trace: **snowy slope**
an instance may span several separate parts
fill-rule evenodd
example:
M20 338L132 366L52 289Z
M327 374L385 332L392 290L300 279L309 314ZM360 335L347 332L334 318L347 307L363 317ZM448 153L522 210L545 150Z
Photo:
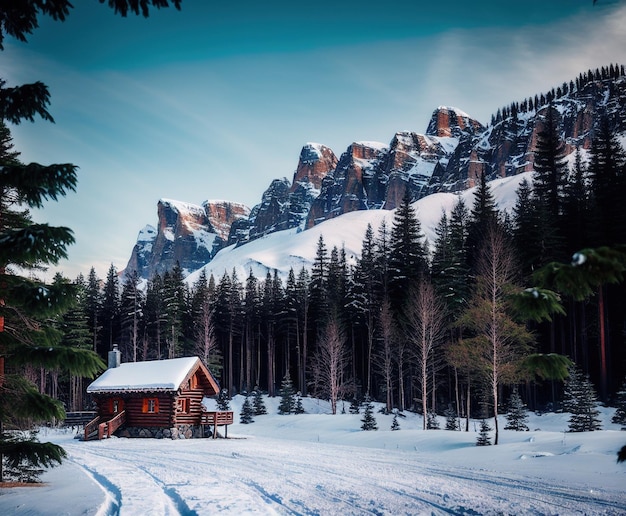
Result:
M423 431L421 416L410 413L400 420L400 431L390 431L392 416L375 413L379 431L360 431L360 415L344 414L330 415L328 402L307 398L302 401L307 413L299 415L277 415L279 398L265 399L268 415L256 416L254 424L238 424L242 397L238 396L232 401L236 423L229 428L229 439L165 440L112 438L104 441L80 442L72 438L72 432L49 432L48 438L65 446L70 461L46 474L47 487L0 489L0 514L178 515L230 514L342 514L415 514L618 515L626 511L626 466L615 463L616 452L626 441L626 433L609 422L614 409L601 409L605 431L566 434L568 414L530 415L530 432L501 431L501 445L476 448L477 422L472 421L469 432Z
M201 270L205 271L208 278L212 273L217 281L226 273L231 274L234 269L240 281L244 280L249 274L251 270L257 278L264 278L267 272L276 270L285 280L291 267L297 275L302 266L309 269L315 257L318 241L321 235L329 251L335 246L345 248L347 258L352 264L360 255L362 244L368 224L372 224L375 234L384 219L391 230L395 210L367 210L350 212L324 222L304 231L293 229L273 233L238 247L230 246L220 251L206 266L190 275L186 280L190 285L197 281ZM449 214L457 199L457 194L449 193L437 193L418 200L413 205L421 224L423 232L431 245L435 242L435 228L444 211ZM511 210L515 204L517 187L524 178L530 179L530 172L492 181L490 187L500 209ZM459 194L469 208L473 205L475 187Z

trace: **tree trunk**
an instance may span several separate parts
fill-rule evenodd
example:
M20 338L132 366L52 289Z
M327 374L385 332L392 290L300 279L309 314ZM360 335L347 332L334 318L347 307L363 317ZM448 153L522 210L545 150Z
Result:
M458 376L458 371L456 367L454 367L455 390L456 413L457 417L460 417L461 408L460 401L459 385Z
M604 289L601 285L598 289L598 304L599 334L601 375L600 382L601 399L604 403L607 401L608 381L607 353L606 346L605 310Z
M468 373L467 385L467 389L466 410L466 426L465 431L469 433L471 405L470 407L471 402L470 401L471 397L470 388L470 377Z

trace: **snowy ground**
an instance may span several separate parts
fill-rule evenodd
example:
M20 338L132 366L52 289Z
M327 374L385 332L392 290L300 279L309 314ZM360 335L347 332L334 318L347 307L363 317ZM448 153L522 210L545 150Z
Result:
M531 415L530 432L502 431L499 446L475 447L478 424L472 423L471 432L421 431L421 417L412 414L400 419L400 431L390 431L392 417L376 413L378 432L360 431L360 416L347 414L330 415L327 403L305 399L306 415L276 416L278 398L267 400L268 415L258 416L253 424L230 426L229 440L150 440L114 438L102 441L80 442L69 432L51 432L45 437L66 447L70 460L44 474L45 486L0 490L0 514L182 515L227 514L394 514L626 514L626 465L616 465L616 451L626 443L626 433L609 423L612 410L603 408L604 431L578 434L566 433L568 415L560 414ZM242 398L232 400L237 414Z

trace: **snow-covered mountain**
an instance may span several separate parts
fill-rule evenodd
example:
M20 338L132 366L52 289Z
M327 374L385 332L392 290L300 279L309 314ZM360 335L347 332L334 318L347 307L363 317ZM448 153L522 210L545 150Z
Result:
M263 247L278 246L289 256L288 262L296 268L308 262L308 253L301 248L306 240L311 251L322 232L329 246L345 244L348 255L357 253L368 221L376 228L381 218L390 218L407 190L417 203L423 228L429 234L440 217L442 206L449 210L450 199L442 193L463 192L475 186L482 174L492 181L532 171L538 134L544 129L547 110L554 107L554 118L568 153L572 155L577 147L588 151L598 126L605 120L617 135L626 135L626 79L624 67L611 66L600 71L589 71L553 90L498 109L489 125L485 126L457 108L441 106L434 110L425 134L408 131L397 132L388 144L377 142L353 142L338 160L333 150L319 143L308 143L302 148L292 182L285 178L273 180L259 203L250 210L243 205L224 202L220 212L228 212L229 216L220 216L219 232L210 216L209 203L199 207L173 201L159 200L157 231L142 229L125 273L137 270L143 278L171 269L177 261L189 274L205 265L213 271L222 270L221 258L230 252L230 268L277 269L284 273L285 259L277 250L272 260L252 258L262 252ZM345 235L344 240L331 238L329 234ZM293 244L279 244L288 235ZM419 203L434 193L433 199ZM434 212L428 212L425 206L431 206ZM348 244L353 238L359 242Z
M376 231L384 219L390 229L395 211L382 209L353 211L325 221L305 231L294 228L272 233L242 245L233 244L219 251L212 260L203 267L187 277L187 283L194 284L203 269L208 278L212 273L217 281L226 273L230 274L234 271L242 282L252 271L257 278L264 278L268 272L277 271L278 275L286 279L292 267L296 275L302 267L310 269L315 257L318 241L321 235L329 251L333 247L344 248L348 262L353 264L360 256L363 241L368 224ZM472 206L475 187L458 193L448 192L433 194L416 201L412 205L420 221L423 233L431 245L435 240L435 228L444 212L449 215L458 198L462 198L468 207ZM495 180L489 183L491 190L500 209L510 211L516 203L516 190L523 179L530 179L531 173L523 173L515 176Z
M171 269L178 263L187 274L198 269L208 262L220 248L226 244L233 221L248 217L249 209L244 205L227 201L205 201L202 206L168 199L160 199L157 204L158 220L158 228L148 225L141 230L124 273L128 278L135 270L141 278L147 279L157 273L162 274Z

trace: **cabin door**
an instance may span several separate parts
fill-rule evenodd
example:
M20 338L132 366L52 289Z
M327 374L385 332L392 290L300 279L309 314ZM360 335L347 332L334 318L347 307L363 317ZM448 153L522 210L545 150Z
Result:
M124 410L124 400L121 398L113 398L111 401L111 412L115 415L116 415Z

